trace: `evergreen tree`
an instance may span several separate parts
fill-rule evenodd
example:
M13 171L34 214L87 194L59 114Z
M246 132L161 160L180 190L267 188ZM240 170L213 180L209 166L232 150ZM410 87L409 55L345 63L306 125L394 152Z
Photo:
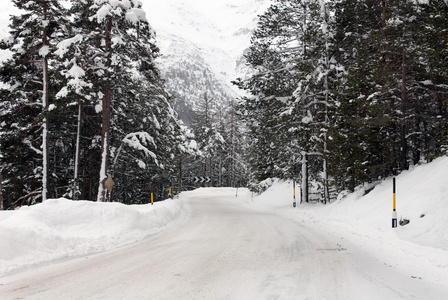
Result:
M341 1L338 5L337 15L339 60L344 67L344 78L340 82L338 99L340 104L335 117L335 125L331 130L333 140L331 144L330 159L337 161L332 170L336 182L339 188L348 188L353 190L356 184L388 176L408 168L409 164L417 164L422 158L422 153L441 153L429 140L436 134L429 124L435 120L434 107L430 108L429 103L434 103L433 76L428 73L431 57L428 53L434 53L434 44L424 42L435 37L439 31L430 26L431 12L425 10L436 3L421 5L417 2L407 1ZM437 115L443 116L446 112L446 106L440 105ZM439 128L444 128L444 122L437 124ZM442 141L444 137L438 136L437 140ZM347 157L342 153L351 153ZM443 88L438 91L444 94Z
M417 78L418 88L422 94L419 98L417 105L416 112L419 119L419 124L422 134L412 135L420 139L420 148L418 149L422 157L430 160L446 153L448 146L448 88L446 84L448 81L448 41L448 32L446 29L448 26L448 2L441 0L432 0L420 5L419 18L414 23L418 24L417 29L413 34L420 51L418 59L422 65L420 78Z
M153 61L158 50L154 42L154 33L150 27L141 6L141 1L87 1L81 2L75 1L72 9L77 27L72 36L60 44L60 54L69 56L65 64L73 66L66 74L71 79L58 95L67 96L68 92L80 94L86 103L101 100L96 105L97 111L102 111L101 161L97 200L105 201L105 191L104 184L107 174L111 172L110 159L112 150L111 143L112 139L118 141L117 150L128 134L132 134L135 128L130 123L142 118L142 114L135 116L125 116L124 113L133 114L132 108L143 113L148 111L144 97L166 97L166 92L160 87L162 83ZM133 136L150 137L148 131L137 131ZM128 90L129 82L135 80L140 83L140 87L134 86ZM139 149L150 156L148 150L144 147ZM136 78L134 72L141 77ZM141 140L143 144L149 140Z
M354 189L357 184L377 180L403 170L425 158L430 159L443 153L447 138L446 123L446 65L445 60L447 6L445 1L351 1L276 1L260 19L259 26L253 35L251 48L246 57L254 70L254 75L247 79L236 81L240 87L251 92L253 97L245 99L240 108L249 127L252 145L251 160L251 172L256 181L272 176L288 177L301 170L303 199L308 199L308 186L315 185L325 202L330 198L329 185L333 184L338 189Z
M4 87L0 92L4 97L1 103L2 124L1 141L2 164L6 182L5 190L8 199L17 199L7 205L12 206L23 203L33 203L39 200L42 167L38 164L43 161L40 141L42 120L51 120L47 127L51 133L47 168L51 173L49 190L54 197L69 196L75 199L79 198L104 200L103 178L97 173L116 175L113 199L127 203L143 203L149 201L146 193L149 182L153 181L158 185L166 185L177 172L176 158L184 153L192 153L193 143L171 107L171 101L154 62L158 49L155 45L155 35L148 23L139 1L87 1L73 1L68 15L62 8L57 11L71 18L57 23L50 22L48 60L50 72L48 94L51 104L42 112L40 99L42 60L37 60L40 51L42 56L44 48L37 43L29 46L35 34L34 27L21 28L17 26L15 42L3 46L14 51L13 59L4 64L1 71ZM16 160L16 152L24 153ZM30 36L21 37L22 31ZM32 7L32 0L26 6ZM50 1L38 3L58 3ZM16 90L10 93L11 86ZM36 55L36 60L30 61Z
M336 18L337 29L336 38L338 52L337 61L344 66L343 78L339 81L338 98L339 105L334 116L334 125L330 129L331 141L329 145L330 150L327 157L334 162L330 167L330 171L336 184L339 188L347 188L351 190L359 183L367 180L373 171L369 171L377 162L380 166L386 158L378 151L378 147L382 148L380 144L369 143L368 139L378 134L385 134L387 123L387 105L382 101L366 101L370 95L374 94L376 87L375 76L383 73L377 69L382 60L377 42L372 36L380 30L381 9L379 1L352 1L348 0L337 3ZM384 118L375 118L371 115L374 111ZM381 137L378 141L382 144Z
M260 19L259 25L252 39L252 45L246 59L256 70L256 74L244 82L239 83L240 87L250 90L255 97L247 101L243 108L248 119L260 121L248 126L254 134L253 139L260 143L256 149L262 153L252 155L253 160L257 161L266 153L271 161L269 167L256 166L255 169L272 170L262 176L257 176L259 181L271 176L294 177L301 170L302 182L302 196L308 201L309 178L319 183L325 201L329 200L326 152L327 152L327 129L329 125L329 109L334 106L334 98L332 90L337 64L332 55L333 42L331 5L321 1L276 1ZM269 126L264 130L260 130L258 126ZM268 119L260 120L263 115Z
M55 89L55 78L51 77L54 70L54 60L52 54L58 41L65 30L64 10L56 0L38 1L29 1L25 2L13 0L14 5L23 11L21 15L11 17L11 40L2 43L2 49L9 49L12 53L12 58L4 63L1 72L1 77L4 84L2 88L2 124L1 145L3 171L9 183L6 187L8 198L17 199L13 204L32 203L46 200L49 192L49 140L51 136L49 129L49 120L54 104L51 103L51 91ZM19 152L20 162L15 161Z

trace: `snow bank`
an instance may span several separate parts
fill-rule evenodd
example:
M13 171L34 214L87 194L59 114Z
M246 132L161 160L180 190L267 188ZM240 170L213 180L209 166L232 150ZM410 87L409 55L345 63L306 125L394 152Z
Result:
M418 166L411 170L404 172L396 177L397 188L396 193L398 220L410 220L409 224L392 229L392 178L384 181L367 194L361 186L354 192L328 205L314 204L299 204L297 208L292 208L293 196L292 182L275 180L270 188L265 192L253 198L254 205L279 213L311 227L321 229L334 239L348 248L352 245L370 254L380 261L413 277L447 285L448 281L448 157L442 157L429 164ZM301 200L297 197L297 203Z
M0 276L22 267L35 265L64 258L80 256L111 249L138 241L175 223L185 215L184 202L167 200L162 202L157 202L153 205L132 205L128 206L118 203L106 203L86 201L73 201L65 199L53 199L40 204L27 207L23 207L16 211L0 211Z

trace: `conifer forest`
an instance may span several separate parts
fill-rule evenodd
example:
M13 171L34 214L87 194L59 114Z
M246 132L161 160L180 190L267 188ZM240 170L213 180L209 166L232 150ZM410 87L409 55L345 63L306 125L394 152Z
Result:
M188 120L173 108L174 97L168 90L156 60L160 54L156 34L143 10L150 10L137 0L11 0L22 13L10 19L10 36L0 41L0 48L11 53L10 58L0 63L0 167L4 210L60 197L100 201L114 201L130 204L149 203L151 191L159 201L167 198L171 186L175 193L203 185L240 187L245 186L256 192L263 191L263 181L269 178L295 179L301 187L301 201L332 202L341 191L352 191L360 184L376 182L419 164L448 154L448 1L441 0L274 0L264 14L260 15L244 57L249 70L245 76L233 80L243 96L228 99L224 105L217 105L205 90ZM110 175L114 184L111 194L103 184ZM195 183L194 177L210 177L210 183Z

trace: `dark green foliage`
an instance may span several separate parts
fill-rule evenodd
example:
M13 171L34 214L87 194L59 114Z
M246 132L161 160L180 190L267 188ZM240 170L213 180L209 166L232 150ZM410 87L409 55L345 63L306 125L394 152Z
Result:
M102 130L104 123L101 113L104 95L110 92L110 105L111 109L109 138L110 142L108 174L112 175L115 182L111 200L127 203L146 203L150 201L148 184L152 182L157 188L156 201L166 198L169 183L176 174L177 156L190 151L185 131L172 108L170 99L154 62L159 51L154 42L154 34L145 18L137 21L126 18L126 9L139 9L127 6L138 2L119 4L112 14L114 26L108 28L109 20L93 17L101 5L108 5L107 1L73 1L69 13L60 7L58 1L27 1L27 9L40 8L40 4L52 5L59 10L55 17L63 15L67 18L58 22L50 21L44 29L40 28L39 12L26 13L12 18L11 31L11 42L3 42L2 47L13 52L13 58L2 65L0 75L3 82L1 93L0 111L2 119L0 135L0 154L5 208L12 208L18 205L40 202L42 186L42 120L48 120L48 197L64 197L76 199L97 199L101 160ZM38 33L46 29L50 41L49 54L49 80L48 90L50 107L43 110L40 98L42 87L41 80L38 75L42 64L38 52L41 48ZM108 46L107 35L114 37L114 41ZM19 8L25 5L22 1L14 1ZM82 120L78 129L78 116ZM75 147L79 136L79 148ZM79 172L75 179L75 168Z
M51 164L44 137L48 140L52 139L47 120L52 117L53 113L49 108L54 101L50 94L54 85L59 83L57 77L50 78L56 73L53 67L54 59L51 54L62 34L66 31L64 15L64 10L57 1L12 1L16 6L24 11L22 15L11 17L11 37L1 43L1 48L11 50L12 58L4 62L0 69L1 91L2 96L0 106L2 121L0 125L0 168L3 174L5 194L4 199L12 206L27 203L35 203L54 189L48 170L43 168Z
M275 1L260 19L259 26L254 34L247 60L254 68L255 74L249 78L238 82L240 87L251 92L253 96L242 101L241 108L250 129L250 136L253 147L251 154L251 173L256 182L269 177L288 178L302 172L301 165L304 152L308 158L307 173L300 175L308 177L314 185L326 187L325 170L331 183L337 190L352 189L360 183L374 181L397 173L425 160L429 160L446 153L447 144L448 46L447 31L448 9L445 1L434 0L424 4L413 1L360 1L346 0L325 2L308 0Z
M435 127L446 128L446 119L440 123L442 118L435 118L433 104L437 94L433 92L435 77L428 74L433 56L435 44L425 43L424 40L432 40L436 34L431 24L430 8L437 3L440 7L440 1L430 1L429 5L419 5L406 1L341 1L337 7L337 36L339 59L346 69L338 90L340 106L337 111L336 126L332 128L333 142L331 146L330 157L341 165L333 165L333 174L339 188L353 189L356 184L380 179L406 169L412 164L417 164L423 159L431 159L441 154L440 142L446 139L446 132L434 139ZM351 155L345 158L340 154L348 151ZM444 114L447 110L442 108L439 113ZM446 89L442 88L441 93L446 95ZM439 11L446 18L446 3L445 12ZM435 139L440 144L434 148ZM430 124L439 123L431 129Z

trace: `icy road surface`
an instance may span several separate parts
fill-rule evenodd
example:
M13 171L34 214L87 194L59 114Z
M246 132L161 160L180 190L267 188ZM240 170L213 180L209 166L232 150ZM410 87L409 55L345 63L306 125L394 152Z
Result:
M190 214L179 225L153 235L139 243L109 252L71 260L1 278L0 283L0 299L7 299L309 299L430 299L428 295L434 295L434 299L443 298L443 291L438 291L436 286L423 285L419 279L401 275L385 264L371 259L351 245L347 246L335 242L339 238L317 233L301 224L240 202L233 192L208 189L187 193L183 198L189 205Z

